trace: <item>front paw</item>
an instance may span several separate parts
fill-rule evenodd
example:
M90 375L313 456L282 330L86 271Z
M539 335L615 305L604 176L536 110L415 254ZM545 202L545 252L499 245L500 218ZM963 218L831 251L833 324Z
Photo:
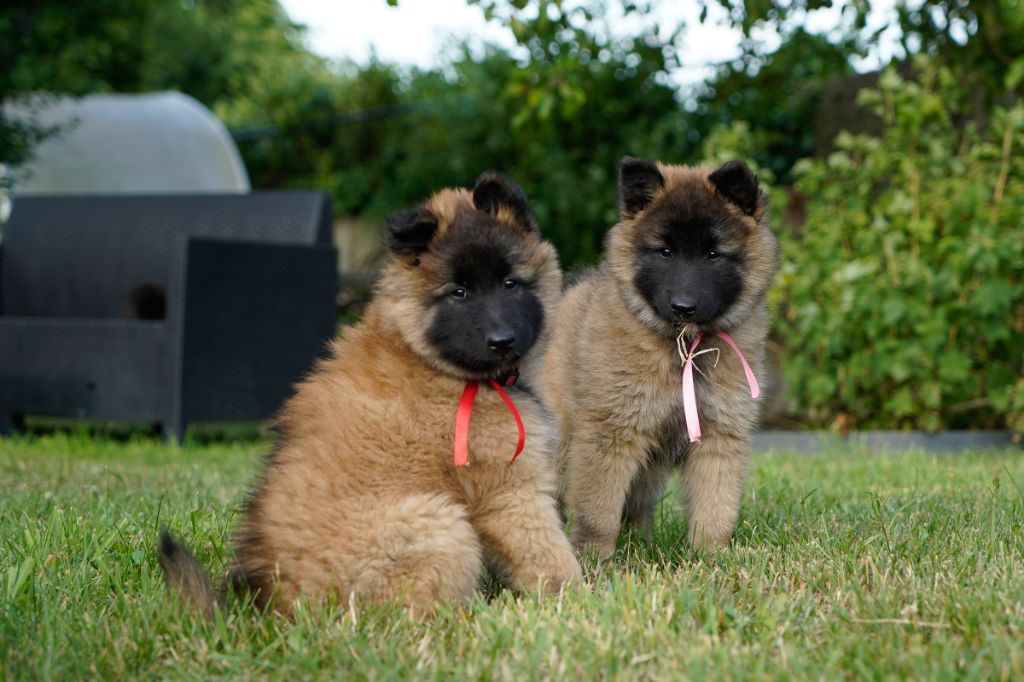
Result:
M566 587L583 582L582 571L574 553L567 548L564 556L558 556L550 557L545 566L533 566L511 577L509 584L523 592L528 592L536 590L543 594L556 594Z
M730 545L732 537L732 529L721 529L717 533L713 533L692 528L690 532L691 543L694 548L699 550L712 551L724 549Z
M608 560L614 555L616 548L616 537L612 536L596 537L592 535L588 535L574 532L572 538L572 542L582 560L592 562L603 562Z
M600 543L594 542L588 542L576 546L582 561L602 563L611 559L615 553L616 547L614 542L604 542Z
M614 555L616 548L616 542L619 528L601 530L594 524L589 522L585 517L577 515L572 521L572 526L570 534L570 540L582 558L603 562L609 559Z
M573 585L582 583L582 572L574 557L572 563L563 567L556 573L544 574L541 579L541 588L544 593L549 594L556 594L564 588Z

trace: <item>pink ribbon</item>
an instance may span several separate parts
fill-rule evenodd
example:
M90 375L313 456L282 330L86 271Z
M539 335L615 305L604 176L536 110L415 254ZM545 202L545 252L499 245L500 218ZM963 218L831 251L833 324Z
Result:
M682 394L684 411L690 443L700 442L701 432L697 409L693 375L695 351L704 336L699 332L690 347L683 366L682 387ZM732 349L740 360L751 391L751 397L756 400L760 394L759 387L753 372L741 351L732 339L725 332L714 332L715 335L723 339Z

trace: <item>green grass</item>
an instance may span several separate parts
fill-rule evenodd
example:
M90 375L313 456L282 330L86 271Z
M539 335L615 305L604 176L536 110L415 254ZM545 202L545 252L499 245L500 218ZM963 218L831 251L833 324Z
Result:
M768 455L756 457L733 546L714 555L696 554L683 541L685 519L672 499L661 505L654 544L624 540L615 563L589 569L589 587L548 599L496 591L461 609L446 609L429 621L413 619L396 607L353 609L347 604L281 621L239 608L210 625L187 613L165 594L153 549L157 531L164 524L196 548L198 557L215 573L225 569L238 506L266 443L166 446L150 440L117 442L73 434L0 440L0 673L9 678L455 678L755 678L1024 678L1024 458L1020 451L949 456L828 453L816 456Z

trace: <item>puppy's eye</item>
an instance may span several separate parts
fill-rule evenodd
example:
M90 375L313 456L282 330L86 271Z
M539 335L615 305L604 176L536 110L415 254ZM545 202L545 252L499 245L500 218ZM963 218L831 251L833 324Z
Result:
M665 247L658 250L659 256L666 259L672 257L672 251L669 247Z
M467 290L464 288L456 288L450 292L450 297L457 299L465 299L467 296Z
M707 257L708 259L713 261L718 259L721 255L717 252L712 250L708 252Z
M514 279L509 278L504 281L504 287L507 289L514 289L518 286L518 282Z

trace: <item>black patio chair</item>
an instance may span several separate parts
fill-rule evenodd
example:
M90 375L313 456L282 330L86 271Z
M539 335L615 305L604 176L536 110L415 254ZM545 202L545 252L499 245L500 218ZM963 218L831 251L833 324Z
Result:
M0 432L8 433L28 414L161 424L165 436L182 440L189 423L201 421L259 420L273 414L331 339L336 326L337 260L331 239L331 207L328 195L315 192L257 192L252 194L128 196L30 196L16 198L0 244Z

